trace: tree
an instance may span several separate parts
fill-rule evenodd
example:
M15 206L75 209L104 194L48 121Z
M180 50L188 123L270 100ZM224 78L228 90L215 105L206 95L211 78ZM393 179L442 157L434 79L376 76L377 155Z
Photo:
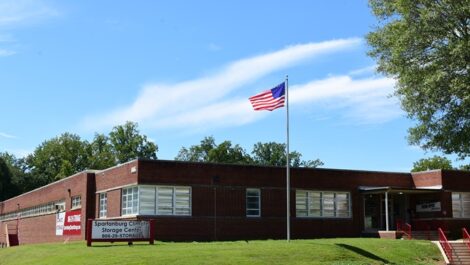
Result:
M435 156L430 158L421 159L413 164L413 169L410 171L415 172L424 171L436 169L453 169L452 164L452 162L448 159L444 157L439 156Z
M213 136L209 137L205 137L202 141L201 139L200 145L194 145L189 148L182 147L179 152L175 160L185 161L200 162L228 163L237 164L249 164L253 162L251 158L242 147L237 144L233 146L230 141L225 141L217 145Z
M115 156L118 163L123 163L127 162L136 158L140 158L157 159L156 153L158 150L158 146L152 142L148 141L146 135L140 135L138 128L137 130L138 124L136 123L127 121L124 125L115 126L109 134L109 138L112 146L112 150Z
M286 145L281 143L271 142L263 143L259 142L254 145L252 153L254 163L261 165L282 166L286 166ZM310 167L314 168L325 164L319 159L311 160L301 160L302 154L296 151L292 151L294 152L289 152L290 165L294 167Z
M15 196L35 188L36 186L33 181L28 171L28 166L26 162L25 158L18 158L14 155L7 152L0 152L0 158L5 162L8 167L11 174L11 182L12 186L11 189L12 193L10 193L11 196Z
M416 125L409 129L409 142L429 150L441 150L446 154L455 153L462 159L470 155L470 24L470 4L468 0L459 1L447 0L420 0L416 1L402 0L391 1L385 0L370 0L370 5L379 22L379 26L372 32L367 35L367 40L371 48L369 55L377 59L378 63L378 71L397 80L395 95L400 99L402 108L407 112L409 118L416 120Z
M12 174L6 162L0 157L0 201L3 201L11 197L13 192L12 189L13 186L11 180L12 182Z
M110 143L109 137L105 136L104 134L100 134L96 133L93 141L88 145L90 157L89 162L89 168L96 169L103 169L111 167L116 165L116 157L113 151L113 147Z
M175 159L182 161L205 162L241 164L271 165L272 166L286 166L286 154L285 156L286 145L273 142L265 143L259 142L253 146L252 157L238 144L232 145L231 141L225 141L217 145L213 136L203 138L199 145L194 145L189 148L182 147ZM302 155L298 152L294 151L290 153L290 165L294 167L317 167L323 165L323 162L318 159L314 160L301 160Z
M32 154L28 156L26 160L32 175L36 182L35 184L41 186L68 176L80 171L87 169L89 165L88 143L82 140L77 134L65 133L57 137L45 141L39 146L35 150Z

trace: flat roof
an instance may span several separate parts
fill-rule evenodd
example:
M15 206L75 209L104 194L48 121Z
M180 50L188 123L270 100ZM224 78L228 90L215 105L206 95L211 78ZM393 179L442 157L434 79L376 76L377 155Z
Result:
M388 192L391 193L431 193L443 191L441 188L432 189L430 188L405 188L401 187L383 186L359 186L358 188L361 193L368 194L375 194Z

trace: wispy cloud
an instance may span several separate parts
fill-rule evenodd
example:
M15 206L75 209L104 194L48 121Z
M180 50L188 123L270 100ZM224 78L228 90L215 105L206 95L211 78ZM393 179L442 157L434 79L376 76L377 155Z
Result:
M4 57L9 56L16 54L16 52L11 50L1 49L0 50L0 57Z
M153 84L144 86L134 102L129 106L121 108L106 114L86 118L82 124L86 129L94 130L98 127L107 127L122 123L128 120L144 122L150 127L174 124L177 119L183 123L191 117L192 124L196 120L203 122L204 118L195 113L216 115L221 120L237 115L238 111L245 112L246 103L235 100L218 103L235 89L261 78L276 71L288 68L306 61L316 56L348 49L349 48L359 47L362 41L358 38L351 38L290 46L280 50L265 54L233 62L225 67L221 71L214 74L196 79L173 84ZM237 123L245 123L263 114L246 114ZM220 104L228 104L233 109L221 111ZM220 113L213 113L216 109Z
M383 123L403 115L396 100L387 96L393 91L395 80L387 78L372 78L354 79L349 76L335 76L320 80L313 81L305 84L290 86L289 91L291 108L295 109L310 106L314 103L318 103L330 109L343 109L343 118L354 123L367 124ZM152 123L154 128L189 128L196 130L218 127L226 127L242 125L253 122L266 116L268 112L255 112L246 98L239 98L220 102L182 112L165 118L156 118Z
M377 68L377 65L372 65L370 66L364 67L359 69L355 69L349 72L348 75L355 76L370 74L375 73Z
M59 15L59 11L39 0L2 0L0 3L0 27L10 26L14 26L36 22L45 18L57 16Z
M9 139L13 139L17 138L16 136L2 132L0 132L0 137L9 138Z

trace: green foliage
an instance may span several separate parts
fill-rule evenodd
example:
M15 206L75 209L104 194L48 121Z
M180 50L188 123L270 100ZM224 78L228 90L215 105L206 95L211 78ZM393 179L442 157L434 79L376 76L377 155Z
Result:
M242 147L237 144L233 146L232 145L231 141L225 141L217 145L213 136L203 138L199 145L194 145L188 148L182 147L175 159L182 161L205 162L241 164L271 165L272 166L286 166L286 145L273 142L263 143L259 142L254 145L252 152L253 156L250 156ZM300 159L302 155L298 152L294 151L290 153L290 162L292 167L317 167L324 164L318 159L305 161Z
M241 265L248 264L263 265L261 264L278 265L290 264L295 265L341 265L364 265L398 264L415 265L433 265L444 264L443 258L436 245L428 241L412 240L387 240L372 238L338 238L336 239L292 240L289 244L284 240L268 240L220 242L191 242L187 243L157 242L154 246L147 243L134 243L134 247L128 247L126 243L93 243L93 247L86 247L86 242L76 242L45 244L33 244L4 249L0 249L0 259L2 265L45 265L66 264L70 265L95 264L103 265L118 264L145 265L156 264L160 265L173 264L184 265L203 264L207 265L220 264L228 265L233 264Z
M12 189L13 188L12 181L12 174L6 162L0 157L0 201L10 198L13 192Z
M88 151L90 155L89 164L89 168L96 169L103 169L111 167L116 164L116 160L115 155L113 152L113 147L110 143L109 137L103 134L95 133L95 137L88 147Z
M409 129L409 142L429 150L441 150L447 154L454 153L463 159L470 155L470 16L470 1L466 0L421 0L417 1L403 0L390 1L386 0L369 0L372 10L379 20L379 26L372 32L367 35L367 40L371 48L369 55L377 59L378 63L378 71L398 80L395 94L401 101L402 108L407 112L408 117L416 121L416 125Z
M82 140L77 134L65 133L57 137L45 141L39 146L35 150L32 154L27 157L27 163L32 173L37 180L39 184L46 184L84 170L88 168L89 162L88 143Z
M285 166L287 161L286 154L286 145L281 143L271 142L263 143L259 142L254 145L252 153L255 164L263 165L280 166ZM306 160L308 161L301 160L302 155L298 151L289 152L290 165L294 167L309 167L313 168L318 167L324 165L324 163L318 159L314 160Z
M146 136L140 134L137 128L139 124L132 122L127 121L124 125L115 126L109 134L109 139L112 146L112 150L118 163L124 163L137 158L142 158L157 159L156 153L158 149L157 145L150 141L148 141Z
M413 169L410 171L415 172L424 171L438 169L453 169L452 164L452 162L448 159L444 157L439 156L435 156L430 158L421 159L413 164Z
M252 162L251 158L241 146L237 145L232 146L232 143L229 141L225 141L217 145L215 141L214 137L210 136L211 137L206 137L201 141L200 145L193 145L188 149L184 147L180 150L175 160L185 161L202 162L224 163L241 164L249 164Z

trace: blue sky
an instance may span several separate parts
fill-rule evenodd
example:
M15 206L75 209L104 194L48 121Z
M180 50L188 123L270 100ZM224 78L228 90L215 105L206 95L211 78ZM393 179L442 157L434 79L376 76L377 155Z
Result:
M173 159L181 147L196 144L205 136L213 135L218 142L229 139L250 151L255 142L285 141L285 108L270 112L253 112L247 98L276 85L289 75L291 138L291 149L301 152L305 159L320 158L328 168L409 171L414 161L439 153L428 153L407 144L406 134L413 121L407 119L397 100L389 95L393 92L394 80L375 73L375 62L366 55L365 34L374 28L375 21L365 1L92 1L0 0L0 149L21 156L31 152L42 142L65 132L77 133L84 139L91 140L95 132L108 133L112 127L130 120L138 122L140 130L159 145L158 158ZM450 156L456 166L461 163Z

